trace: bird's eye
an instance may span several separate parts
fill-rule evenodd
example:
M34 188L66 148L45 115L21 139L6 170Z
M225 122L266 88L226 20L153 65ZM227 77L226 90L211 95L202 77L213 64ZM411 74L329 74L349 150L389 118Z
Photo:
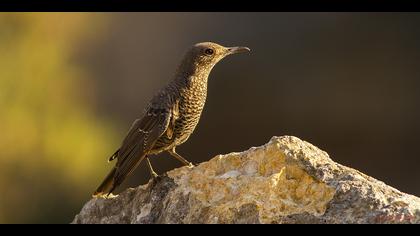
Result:
M212 55L214 52L214 50L209 48L205 50L205 54L210 55Z

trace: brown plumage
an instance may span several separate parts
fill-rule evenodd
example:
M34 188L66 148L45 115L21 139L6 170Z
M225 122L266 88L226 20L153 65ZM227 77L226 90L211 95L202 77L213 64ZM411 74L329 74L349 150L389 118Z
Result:
M109 162L117 158L117 162L115 166L95 192L93 196L101 196L112 193L136 168L146 157L151 175L156 176L152 168L147 155L156 154L166 151L183 163L187 165L193 165L176 153L175 148L186 141L192 133L198 122L206 100L207 92L207 80L210 72L216 63L226 56L235 53L249 51L249 48L243 47L224 47L215 43L207 42L196 44L190 49L186 53L172 81L154 96L145 110L144 114L141 119L136 119L129 130L119 149L109 158Z

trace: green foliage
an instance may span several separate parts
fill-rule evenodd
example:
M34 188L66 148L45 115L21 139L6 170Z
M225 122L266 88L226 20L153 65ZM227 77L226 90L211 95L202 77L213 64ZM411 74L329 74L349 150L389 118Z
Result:
M112 124L100 117L96 117L91 107L94 90L86 73L72 59L73 52L81 46L83 41L89 40L90 30L101 24L100 17L96 17L94 22L91 14L79 13L1 13L0 18L0 140L0 187L2 191L0 199L0 223L21 222L63 222L70 221L73 214L77 212L99 182L99 176L106 172L105 162L107 155L111 153L114 145Z

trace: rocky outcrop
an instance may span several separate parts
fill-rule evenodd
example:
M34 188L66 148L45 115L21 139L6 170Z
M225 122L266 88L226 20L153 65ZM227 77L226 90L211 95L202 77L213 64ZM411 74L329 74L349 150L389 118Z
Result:
M420 198L404 193L358 171L338 164L331 160L327 153L309 143L292 136L272 137L269 143L259 147L253 147L243 152L220 155L193 168L184 167L173 170L143 186L127 190L115 197L107 199L91 199L74 219L73 223L245 223L420 223Z

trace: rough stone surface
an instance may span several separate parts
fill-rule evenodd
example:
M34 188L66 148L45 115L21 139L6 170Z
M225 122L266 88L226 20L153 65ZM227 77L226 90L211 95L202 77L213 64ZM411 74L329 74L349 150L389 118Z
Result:
M292 136L272 137L269 143L259 147L253 147L246 151L218 156L193 168L184 167L173 170L158 179L137 188L127 190L116 197L108 199L100 198L89 200L72 223L420 223L420 198L403 193L383 183L356 170L338 164L331 160L327 153L309 143Z

